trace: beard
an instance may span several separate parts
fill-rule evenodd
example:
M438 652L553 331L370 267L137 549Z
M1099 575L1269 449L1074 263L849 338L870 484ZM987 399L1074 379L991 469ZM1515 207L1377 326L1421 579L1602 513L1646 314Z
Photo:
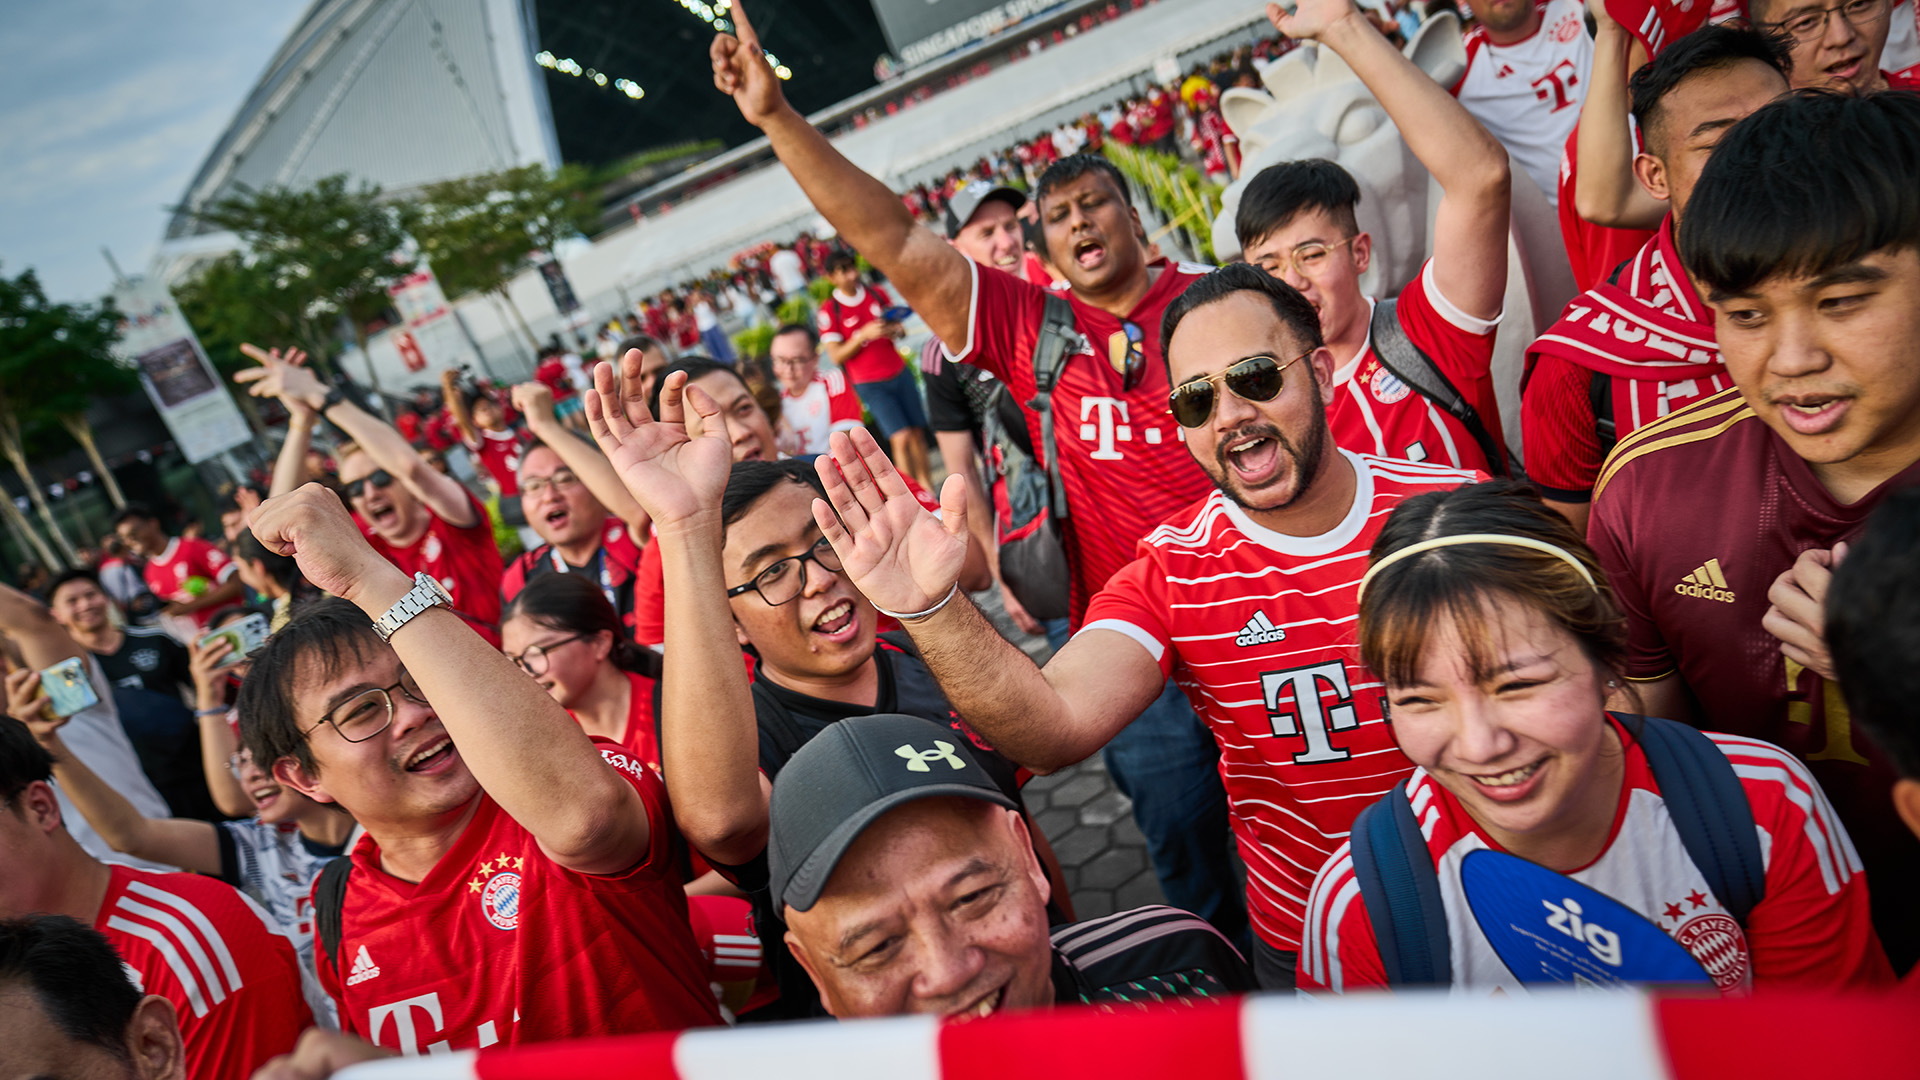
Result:
M1243 426L1216 441L1213 469L1206 470L1220 492L1242 508L1251 511L1285 510L1304 497L1321 468L1329 440L1329 428L1323 420L1312 425L1298 447L1272 423L1258 422ZM1233 471L1223 447L1246 435L1260 435L1274 440L1282 457L1293 462L1293 490L1278 504L1267 506L1254 505L1252 493L1242 493L1232 479ZM1307 383L1312 396L1313 415L1324 418L1324 402L1316 381Z

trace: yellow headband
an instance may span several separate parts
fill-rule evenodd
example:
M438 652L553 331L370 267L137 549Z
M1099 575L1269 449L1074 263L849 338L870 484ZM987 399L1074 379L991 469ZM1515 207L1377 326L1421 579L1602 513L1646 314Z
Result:
M1356 600L1357 605L1363 598L1368 584L1383 570L1396 562L1427 551L1450 546L1474 543L1496 544L1528 548L1554 556L1572 566L1591 587L1598 591L1598 586L1588 569L1568 551L1548 542L1528 537L1490 533L1472 533L1437 537L1422 541L1397 550L1372 565L1361 578Z

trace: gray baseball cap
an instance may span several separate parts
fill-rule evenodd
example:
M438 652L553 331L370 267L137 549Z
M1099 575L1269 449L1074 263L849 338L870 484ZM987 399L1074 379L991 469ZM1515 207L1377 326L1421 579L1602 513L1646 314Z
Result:
M815 904L845 852L869 826L894 808L917 800L941 796L977 799L1010 809L1020 809L981 766L967 737L954 729L916 716L880 714L836 721L800 749L781 770L771 792L768 851L771 893L777 912L785 905L805 912Z
M946 234L948 239L955 239L983 203L994 199L1005 201L1016 211L1026 203L1028 197L1016 188L976 180L964 184L957 189L947 205L946 218Z

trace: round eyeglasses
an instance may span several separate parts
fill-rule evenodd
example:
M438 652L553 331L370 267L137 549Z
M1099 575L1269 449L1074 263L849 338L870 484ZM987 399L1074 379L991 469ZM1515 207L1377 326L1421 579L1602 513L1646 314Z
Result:
M413 677L403 669L397 682L386 687L369 689L355 696L329 712L304 733L310 733L323 725L331 725L345 741L357 743L365 741L379 734L391 725L395 710L391 692L397 690L407 699L422 705L428 704Z
M826 538L822 537L804 553L779 560L766 567L749 582L729 589L726 594L729 599L739 596L750 590L757 592L769 606L780 606L797 598L804 589L806 578L805 562L811 560L827 571L837 574L843 570L842 563Z

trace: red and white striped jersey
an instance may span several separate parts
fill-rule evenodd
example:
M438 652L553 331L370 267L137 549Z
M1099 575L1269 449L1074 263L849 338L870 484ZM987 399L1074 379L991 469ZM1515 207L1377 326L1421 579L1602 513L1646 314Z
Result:
M1617 721L1608 719L1627 749L1625 778L1613 833L1598 859L1567 876L1618 901L1660 927L1701 962L1723 994L1742 994L1761 984L1821 988L1892 984L1892 974L1871 923L1866 879L1849 837L1819 786L1794 755L1760 740L1714 733L1708 735L1728 757L1747 794L1766 866L1764 898L1742 927L1720 903L1683 846L1641 748ZM1469 852L1500 849L1445 789L1419 768L1408 783L1407 796L1435 861L1451 942L1453 993L1476 995L1527 992L1489 944L1465 899L1459 867ZM1388 985L1376 940L1356 881L1349 849L1344 843L1314 883L1298 977L1300 988L1339 991Z
M862 404L843 370L835 369L818 373L798 396L781 389L782 414L795 439L794 445L781 447L783 451L796 455L826 453L829 436L833 431L849 431L862 425Z
M1360 662L1356 631L1358 583L1368 565L1368 552L1388 514L1406 497L1484 479L1483 474L1341 451L1355 466L1356 490L1352 509L1334 530L1314 537L1287 536L1262 527L1223 494L1216 493L1144 537L1138 558L1116 574L1090 604L1085 629L1115 630L1141 644L1182 687L1220 744L1222 773L1233 826L1248 873L1249 907L1257 934L1276 949L1298 950L1308 890L1316 872L1346 835L1357 813L1412 769L1384 724L1384 690Z
M292 944L276 930L268 916L233 887L209 877L183 873L154 873L115 864L94 925L112 944L141 992L166 997L175 1007L184 1043L187 1074L199 1080L243 1080L273 1056L291 1051L301 1031L314 1022L302 990L299 964Z

